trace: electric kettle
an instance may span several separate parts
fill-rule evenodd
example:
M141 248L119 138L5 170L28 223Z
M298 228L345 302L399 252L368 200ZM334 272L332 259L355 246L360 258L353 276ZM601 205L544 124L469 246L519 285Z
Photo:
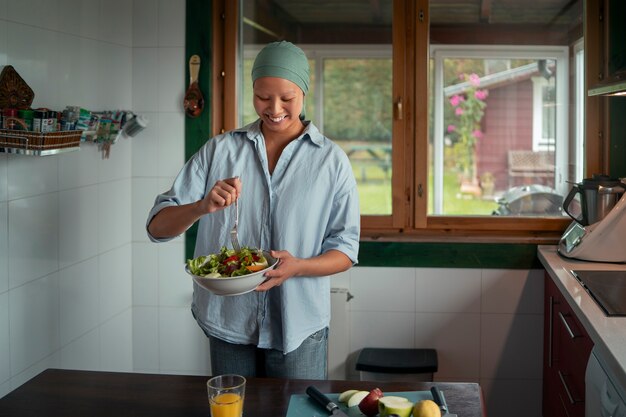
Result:
M588 226L600 221L611 211L626 191L626 185L618 179L613 179L606 175L593 174L591 178L584 179L579 183L575 183L563 203L563 209L569 216L582 226ZM579 195L580 206L578 210L573 210L574 205L573 202L577 195Z

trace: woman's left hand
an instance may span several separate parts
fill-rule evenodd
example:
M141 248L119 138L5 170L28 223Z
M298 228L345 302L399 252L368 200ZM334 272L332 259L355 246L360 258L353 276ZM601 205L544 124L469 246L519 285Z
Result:
M285 281L290 278L297 275L299 271L300 264L303 260L293 256L287 251L281 251L271 250L269 255L280 260L274 269L270 270L265 273L266 280L255 289L258 291L266 291L273 287L281 285Z

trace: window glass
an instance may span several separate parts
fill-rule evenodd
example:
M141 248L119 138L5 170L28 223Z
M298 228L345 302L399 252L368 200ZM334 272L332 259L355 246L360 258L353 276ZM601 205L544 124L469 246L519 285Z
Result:
M585 160L584 156L585 144L584 138L585 124L585 101L584 56L583 42L581 40L574 45L574 74L575 94L574 98L575 112L575 117L571 124L574 132L574 144L571 155L574 162L571 175L573 176L574 182L579 182L583 180L584 176Z
M369 0L341 3L320 1L306 14L302 14L301 2L273 2L272 15L281 18L268 21L260 2L243 2L243 33L242 97L240 101L241 123L246 124L258 119L252 104L252 86L250 75L254 57L266 43L282 39L290 41L302 48L308 57L311 71L311 85L305 103L307 117L328 137L343 148L350 159L358 186L362 215L392 215L392 86L391 29L392 1L377 2L374 8ZM289 16L299 16L295 20Z
M568 170L577 163L576 156L576 130L571 122L576 112L569 95L576 96L579 84L570 83L571 75L582 67L570 68L569 49L575 40L571 31L582 18L582 2L575 2L567 9L539 8L542 2L530 1L517 6L511 2L493 0L489 9L466 10L457 14L441 14L444 1L431 0L431 83L429 157L429 196L428 213L432 215L478 215L563 217L562 202L570 187L568 181L573 179ZM510 31L491 30L500 23L510 24ZM534 30L544 33L545 37L534 35Z
M391 200L391 176L392 172L391 161L391 115L392 111L391 88L391 59L361 58L328 58L323 61L322 75L324 82L322 111L324 115L323 124L325 134L336 140L346 151L351 161L358 183L362 214L390 215L392 211Z
M562 118L558 131L562 134L557 138L556 59L532 58L508 58L502 55L488 59L480 56L493 56L494 47L482 50L478 47L469 58L467 50L434 49L435 62L433 78L440 89L435 88L434 112L435 124L431 142L432 156L432 213L447 215L506 215L510 214L561 215L560 196L566 193L566 185L557 183L558 169L555 162L557 146L567 150L567 133L566 118ZM524 207L524 213L512 211L499 202L509 193L520 199L523 192L539 194L537 207ZM559 59L566 64L566 50L560 50ZM498 54L508 53L506 47L499 50ZM560 98L564 103L568 99L565 94ZM567 85L562 82L561 88L564 93ZM568 106L560 105L561 109L566 112ZM541 67L546 68L543 75L539 72ZM537 47L537 55L543 52Z

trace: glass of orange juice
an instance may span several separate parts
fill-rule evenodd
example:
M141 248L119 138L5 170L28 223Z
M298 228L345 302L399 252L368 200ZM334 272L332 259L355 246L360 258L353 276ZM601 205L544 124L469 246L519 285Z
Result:
M243 411L243 406L245 395L245 388L246 380L243 376L232 374L227 374L214 377L208 380L207 384L209 403L210 403L211 417L242 417Z

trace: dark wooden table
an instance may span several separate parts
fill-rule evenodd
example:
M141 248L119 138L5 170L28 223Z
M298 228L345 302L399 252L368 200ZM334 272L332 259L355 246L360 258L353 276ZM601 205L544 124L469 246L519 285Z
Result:
M194 376L61 370L48 369L4 397L0 399L0 417L77 417L81 416L98 417L123 417L127 416L138 417L208 417L210 413L207 400L206 383L208 377ZM314 385L323 393L337 393L349 389L370 389L378 386L384 391L428 391L433 383L334 381L293 380L262 378L249 378L247 382L244 415L248 417L277 417L286 416L291 394L304 394L308 385ZM480 386L474 383L436 383L445 393L450 411L461 417L485 417ZM319 415L325 415L321 408Z

